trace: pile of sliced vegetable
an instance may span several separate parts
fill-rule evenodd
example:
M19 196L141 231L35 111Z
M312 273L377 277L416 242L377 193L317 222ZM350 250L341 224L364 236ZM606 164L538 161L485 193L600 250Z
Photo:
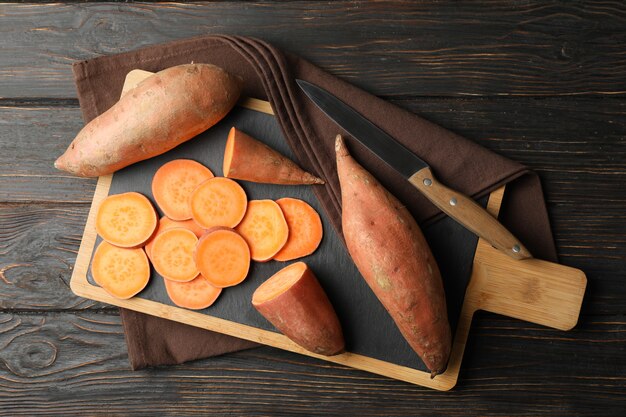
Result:
M148 198L137 192L131 192L109 196L100 205L96 218L96 231L104 239L95 252L92 264L92 274L95 281L114 297L125 299L132 297L145 288L150 278L150 263L164 280L168 295L175 305L190 309L203 309L213 305L223 288L237 285L244 281L249 271L251 261L266 262L272 260L289 261L312 254L320 244L323 234L320 216L307 202L293 198L282 198L278 200L248 200L245 191L235 180L225 177L215 177L211 170L198 162L187 159L177 159L166 163L159 168L152 179L152 193L156 204L164 216L158 219L157 212ZM257 171L252 178L238 172L237 179L260 181L282 184L308 184L323 182L300 169L296 164L260 142L232 128L225 151L225 166L241 166L240 158L249 158L249 148L257 152L257 160L273 159L266 164L274 166L276 175L262 179ZM234 141L239 137L244 137L245 141Z

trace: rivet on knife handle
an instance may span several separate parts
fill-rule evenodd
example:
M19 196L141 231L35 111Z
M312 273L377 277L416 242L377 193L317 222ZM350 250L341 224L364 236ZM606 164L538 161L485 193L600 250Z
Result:
M444 212L468 229L487 241L497 249L515 259L520 260L533 257L517 238L484 209L471 199L462 194L447 187L436 180L431 172L430 168L426 167L416 172L409 178L409 182L424 194L434 204Z

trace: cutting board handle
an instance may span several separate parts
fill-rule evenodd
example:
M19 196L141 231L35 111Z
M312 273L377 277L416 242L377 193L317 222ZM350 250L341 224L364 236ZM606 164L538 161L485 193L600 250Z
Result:
M562 330L568 330L574 327L577 323L587 282L585 274L580 270L570 267L537 259L512 260L481 240L478 245L477 252L482 251L475 264L472 279L475 286L475 306L480 309L508 316Z
M465 295L470 297L469 303L474 310L483 310L562 330L569 330L577 324L587 281L585 274L579 269L537 259L513 260L494 248L483 239L479 239L469 286ZM491 193L487 206L487 211L497 218L505 190L504 186Z

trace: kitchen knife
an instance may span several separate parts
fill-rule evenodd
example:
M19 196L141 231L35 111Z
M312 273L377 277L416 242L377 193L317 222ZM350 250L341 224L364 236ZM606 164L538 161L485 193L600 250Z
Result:
M470 198L442 184L434 177L429 165L348 105L327 91L306 81L296 80L302 90L328 117L403 176L441 210L466 228L485 240L499 250L517 260L533 257L517 238L483 208Z

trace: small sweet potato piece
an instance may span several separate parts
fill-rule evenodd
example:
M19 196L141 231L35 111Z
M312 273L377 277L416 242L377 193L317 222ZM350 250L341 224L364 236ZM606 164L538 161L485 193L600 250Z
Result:
M138 247L145 243L153 234L157 225L157 215L150 201L140 193L133 192L111 195L104 199L98 209L95 225L97 233L106 241L116 246L128 248Z
M157 204L166 216L173 220L180 221L191 219L192 217L190 202L191 195L197 186L205 181L214 177L213 173L205 166L195 161L187 159L177 159L168 162L161 166L156 172L153 178L151 187L153 196Z
M312 352L323 355L329 356L341 353L344 349L345 344L341 326L334 309L324 291L313 273L304 262L296 262L282 269L258 287L252 298L252 304L260 313L282 333L299 345Z
M177 221L169 219L167 216L163 216L159 221L156 229L151 238L145 243L144 249L149 259L151 260L151 249L155 238L161 233L166 230L174 228L185 228L190 230L199 238L205 234L206 230L197 225L193 220Z
M288 261L309 255L315 251L321 242L323 235L323 229L321 220L319 214L307 203L301 200L292 198L282 198L275 201L280 207L284 215L288 225L289 232L287 242L283 247L272 259L279 261Z
M196 310L204 309L212 305L218 298L222 290L210 284L202 275L199 275L191 281L185 282L178 282L165 279L164 281L167 293L173 303L180 307Z
M236 228L237 232L241 234L248 244L250 248L252 260L263 262L270 260L284 246L288 239L289 231L285 218L279 205L272 200L253 200L248 202L248 206L245 216L241 222Z
M267 145L232 127L229 133L225 149L223 165L224 177L260 183L291 185L324 184L323 180L303 170L294 162L273 149Z
M183 228L173 228L160 233L155 239L151 251L151 258L153 266L158 273L165 278L173 281L182 282L187 282L193 280L199 273L193 258L193 254L198 240L197 236L190 230Z
M150 278L150 268L148 260L142 248L134 249L122 248L112 245L105 241L102 241L94 253L91 268L92 275L97 284L115 298L123 299L127 299L132 297L144 289L148 283Z
M233 286L242 282L246 277L248 273L250 265L250 250L246 242L238 233L231 229L219 227L211 229L199 240L194 253L194 259L198 269L203 277L215 287L222 288Z
M341 136L337 136L336 146L337 166L342 198L342 229L349 252L358 269L374 293L392 317L405 339L421 358L433 377L445 370L451 350L451 330L448 321L444 289L438 266L418 225L407 209L370 174L350 156Z
M208 180L199 185L192 194L191 201L191 207L192 217L195 222L204 229L208 229L219 226L224 227L233 228L238 225L245 215L247 207L247 197L242 187L237 183L230 179L221 177L217 177Z
M105 112L91 121L81 130L63 155L56 160L55 167L78 176L91 177L109 174L134 163L159 155L194 137L215 124L225 116L237 102L242 88L242 80L213 65L205 64L184 64L165 69L149 77L122 96L120 100Z

